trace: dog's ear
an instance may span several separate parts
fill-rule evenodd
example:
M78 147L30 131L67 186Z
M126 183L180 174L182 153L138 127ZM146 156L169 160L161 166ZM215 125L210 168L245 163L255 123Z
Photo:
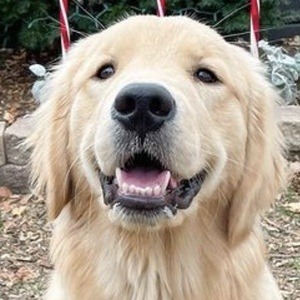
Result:
M72 172L69 160L69 142L70 110L72 102L76 93L76 84L79 85L75 80L85 50L84 41L72 47L64 62L59 65L52 73L44 90L45 94L45 102L37 111L33 117L33 126L35 129L33 133L29 138L27 144L33 148L31 158L32 184L35 194L45 194L49 218L54 219L58 216L63 208L72 199Z
M48 85L47 92L49 94L47 100L35 114L33 118L35 131L29 139L29 143L33 148L31 159L32 175L33 188L40 194L45 193L48 212L50 219L55 219L59 214L66 203L70 201L71 197L70 189L71 187L71 180L69 172L68 151L69 108L72 95L70 86L66 83L67 81L62 71L58 69L54 74Z
M33 118L35 130L29 139L27 145L34 147L31 158L32 166L32 179L33 187L37 193L45 193L48 210L50 219L55 219L60 213L63 208L73 197L72 191L79 187L79 180L76 181L72 178L73 172L71 157L69 132L70 124L70 110L75 96L85 80L97 71L97 64L95 64L93 59L87 60L91 63L87 63L86 57L94 56L96 62L99 56L97 39L101 40L100 35L96 34L85 38L73 45L66 58L56 69L51 75L51 77L45 89L46 97L45 103L40 107Z
M244 63L239 64L245 66L246 59L249 64L243 72L247 86L247 91L242 92L244 99L240 99L245 105L247 128L247 139L244 168L242 178L236 191L232 199L229 213L228 228L228 236L231 244L235 244L242 240L251 230L255 223L258 215L272 204L280 188L284 185L284 160L282 154L282 136L277 126L274 114L275 106L279 96L264 77L257 62L249 56L244 53L238 56L243 58Z

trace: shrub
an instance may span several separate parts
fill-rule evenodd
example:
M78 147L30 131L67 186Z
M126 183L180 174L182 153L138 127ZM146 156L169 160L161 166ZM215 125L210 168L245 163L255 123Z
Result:
M287 105L294 105L298 104L299 99L297 99L297 82L300 78L300 53L298 53L293 57L287 54L282 47L278 47L269 45L266 41L262 40L259 43L259 47L261 50L261 58L265 65L267 71L267 75L272 84L277 87L281 94L282 98Z
M50 16L55 16L57 9L56 4L50 3L55 1L35 0L24 0L20 1L2 0L0 8L0 35L1 47L12 47L14 48L18 46L34 50L41 50L47 47L58 37L58 33L57 29L53 30L49 30L54 23Z
M23 1L2 0L0 8L0 41L2 41L2 47L24 47L31 50L41 50L58 46L59 29L58 31L58 1L40 0L21 0ZM72 30L72 40L74 40L84 33L90 33L95 32L101 29L101 24L106 26L122 17L127 13L156 14L156 0L140 0L136 1L130 0L111 1L87 0L79 3L75 0L70 0L69 22ZM249 0L203 0L199 1L191 0L168 0L167 15L173 15L184 14L193 15L211 25L215 24L220 32L225 35L249 30ZM283 22L287 16L282 14L280 7L281 0L261 0L262 27L276 26ZM293 18L293 20L300 19L299 14L296 12L287 14L289 19Z

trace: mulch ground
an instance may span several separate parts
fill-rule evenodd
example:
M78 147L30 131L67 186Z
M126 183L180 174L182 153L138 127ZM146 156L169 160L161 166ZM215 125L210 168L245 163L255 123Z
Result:
M45 206L43 200L25 195L13 195L9 197L0 198L0 294L0 300L17 299L23 300L32 299L40 299L46 288L49 273L52 268L48 260L48 254L50 231L50 227L47 223L46 218Z
M29 70L29 66L36 63L41 64L47 67L51 65L56 61L54 54L48 52L36 54L32 53L28 53L23 50L15 51L4 49L0 49L0 121L5 121L10 124L14 122L17 117L30 113L36 109L37 105L31 93L31 88L36 78Z
M265 238L268 250L268 256L271 267L284 297L284 299L293 300L300 300L300 177L299 162L296 162L297 166L297 173L293 175L289 186L283 194L277 199L276 204L264 217L262 222L265 233Z

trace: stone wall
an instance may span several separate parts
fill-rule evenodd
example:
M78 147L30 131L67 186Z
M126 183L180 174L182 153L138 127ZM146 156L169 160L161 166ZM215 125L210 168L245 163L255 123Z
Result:
M11 189L15 193L27 193L29 190L29 185L28 181L29 177L29 161L30 151L25 149L22 143L27 136L32 132L32 123L31 118L20 118L9 127L6 127L4 122L0 122L0 187L5 186ZM279 125L284 135L286 144L290 157L300 160L300 106L288 106L286 107L280 107L276 113Z
M29 190L29 164L30 151L25 148L22 144L27 136L32 132L31 123L30 124L31 118L20 118L14 123L10 126L6 128L4 122L0 122L0 186L5 186L11 189L15 193L27 193Z
M300 106L282 106L278 111L278 122L285 139L285 144L289 154L290 158L300 161Z

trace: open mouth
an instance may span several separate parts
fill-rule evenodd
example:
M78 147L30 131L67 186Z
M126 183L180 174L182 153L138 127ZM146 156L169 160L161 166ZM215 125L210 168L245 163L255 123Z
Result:
M153 213L157 214L161 211L167 211L175 215L178 209L187 209L191 204L193 199L200 190L207 173L204 169L190 179L179 179L158 160L146 152L142 151L129 158L124 165L116 169L115 176L107 176L100 171L100 179L103 191L105 204L112 206L116 205L121 206L127 212L143 213L144 215Z

